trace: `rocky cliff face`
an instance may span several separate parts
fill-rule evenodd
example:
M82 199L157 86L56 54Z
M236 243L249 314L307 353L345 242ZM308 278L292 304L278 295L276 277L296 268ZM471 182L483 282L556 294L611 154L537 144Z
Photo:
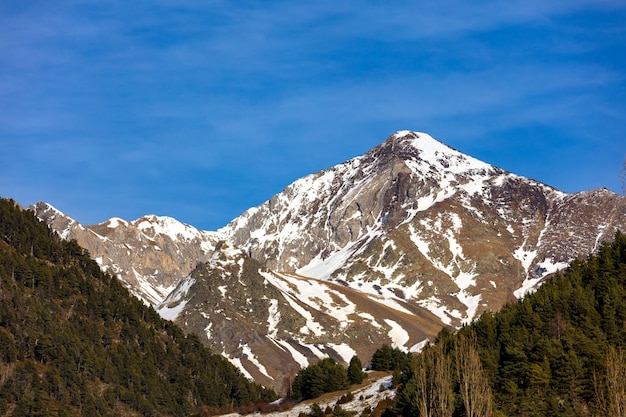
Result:
M40 219L46 222L65 239L75 239L98 262L102 269L119 277L132 292L146 303L154 306L163 300L176 286L198 263L207 261L219 239L219 233L200 231L173 218L148 215L131 222L117 218L113 218L101 224L83 226L47 203L40 202L30 207Z
M201 232L168 218L148 216L129 223L116 218L100 225L83 227L42 203L32 209L64 237L77 239L108 270L119 275L140 297L156 306L160 313L195 333L258 381L282 391L299 368L328 355L347 362L355 353L366 360L382 342L413 350L444 326L458 327L488 309L495 310L508 300L518 298L574 258L587 255L619 229L626 230L626 198L604 189L568 194L469 157L420 132L398 132L366 154L329 169L298 180L260 206L251 209L217 232Z

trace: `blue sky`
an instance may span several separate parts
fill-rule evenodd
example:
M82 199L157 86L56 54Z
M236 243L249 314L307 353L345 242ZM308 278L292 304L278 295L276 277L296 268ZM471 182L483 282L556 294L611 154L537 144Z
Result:
M250 207L261 204L295 180L366 152L399 129L424 131L456 149L517 174L533 178L570 193L604 186L621 193L620 171L626 152L626 1L574 0L391 2L365 1L123 1L37 1L5 0L0 3L0 195L27 205L43 199L87 225L116 216L131 220L150 213L171 216L205 230L218 229Z

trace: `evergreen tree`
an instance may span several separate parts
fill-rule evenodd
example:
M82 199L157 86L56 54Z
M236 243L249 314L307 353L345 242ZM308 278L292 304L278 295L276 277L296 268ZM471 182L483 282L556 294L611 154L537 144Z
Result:
M355 354L350 361L347 371L348 382L351 384L361 384L365 378L366 374L362 370L362 364L359 358Z
M325 393L344 389L349 386L347 370L331 358L324 358L318 363L307 367L301 370L296 376L292 385L293 399L303 399L316 398Z

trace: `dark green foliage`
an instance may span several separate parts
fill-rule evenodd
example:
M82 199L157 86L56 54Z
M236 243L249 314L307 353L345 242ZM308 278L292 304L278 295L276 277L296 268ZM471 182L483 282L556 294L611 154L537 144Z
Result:
M311 365L301 370L294 379L292 390L294 399L302 399L317 398L323 393L336 391L344 389L349 386L346 368L339 364L333 358L325 358L315 365Z
M336 405L345 404L350 402L354 400L354 394L351 392L349 392L343 395L337 400Z
M485 313L473 324L462 329L454 336L448 330L439 335L435 343L444 343L453 361L456 357L454 339L475 333L479 356L489 379L496 413L511 416L561 416L566 417L598 415L603 406L598 402L597 383L606 372L606 356L610 346L623 350L626 346L626 236L617 233L613 244L603 244L597 253L585 260L574 261L564 272L553 277L534 293L515 303L506 304L499 313ZM411 367L406 367L401 376L403 386L392 414L409 416L412 397L411 386L415 385ZM465 415L457 384L455 384L455 415Z
M155 415L186 415L202 405L217 408L275 399L275 394L249 382L229 363L219 356L210 353L194 335L185 336L177 326L160 318L152 308L147 307L134 297L115 278L101 272L98 266L76 242L62 241L28 211L22 211L13 201L0 199L0 416L13 409L11 415L83 415L96 416L128 414Z
M353 356L349 364L347 371L348 382L352 385L353 384L361 384L365 378L366 374L362 371L363 367L360 360L357 356Z
M405 367L408 361L409 357L408 353L403 352L397 348L393 348L385 343L381 348L377 349L372 356L371 361L371 369L378 371L387 371L400 370Z
M308 417L324 417L325 414L318 403L312 403L310 407L310 411L308 415Z

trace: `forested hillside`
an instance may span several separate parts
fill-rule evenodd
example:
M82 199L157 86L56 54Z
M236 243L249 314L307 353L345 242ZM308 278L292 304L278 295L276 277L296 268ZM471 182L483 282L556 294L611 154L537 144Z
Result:
M274 393L248 381L228 362L221 357L210 353L194 335L187 335L129 294L116 279L104 273L75 242L62 241L30 212L22 210L13 201L0 199L0 415L23 416L52 416L189 415L196 412L275 399Z
M451 416L592 416L623 417L626 412L626 278L626 236L618 232L613 243L603 245L597 253L584 260L575 261L562 273L549 280L534 293L515 303L508 304L498 313L485 313L474 323L453 334L445 330L419 355L410 355L406 364L400 360L401 372L396 373L395 382L399 388L396 405L387 415L446 417Z

